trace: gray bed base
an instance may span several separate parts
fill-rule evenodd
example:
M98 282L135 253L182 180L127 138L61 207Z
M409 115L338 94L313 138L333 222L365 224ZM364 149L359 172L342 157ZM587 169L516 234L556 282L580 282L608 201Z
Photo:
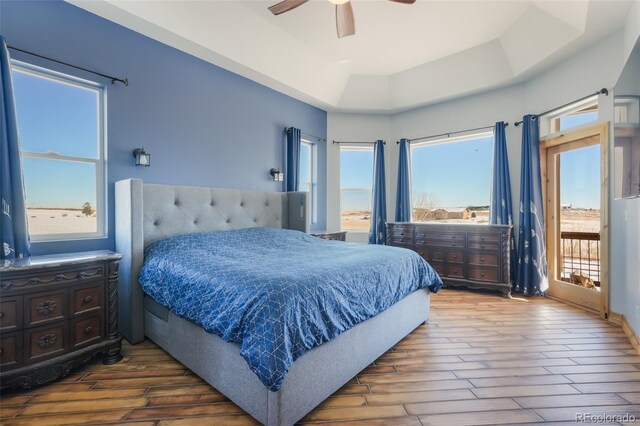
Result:
M123 336L133 344L138 343L147 336L178 360L262 423L271 426L292 425L409 333L429 318L429 290L418 290L380 314L343 333L335 339L313 349L294 362L280 390L272 393L262 384L239 353L239 345L226 342L196 325L175 315L145 296L136 279L144 258L144 248L153 242L172 235L263 226L309 231L309 206L307 193L279 193L225 189L145 184L136 178L116 182L116 250L121 253L119 293L119 327Z
M292 425L317 406L418 326L429 318L429 290L417 290L382 313L345 332L333 340L311 350L294 362L279 392L270 392L249 368L245 359L240 356L240 345L233 343L228 343L191 322L176 316L149 298L145 297L145 329L147 336L190 369L262 423L269 426Z

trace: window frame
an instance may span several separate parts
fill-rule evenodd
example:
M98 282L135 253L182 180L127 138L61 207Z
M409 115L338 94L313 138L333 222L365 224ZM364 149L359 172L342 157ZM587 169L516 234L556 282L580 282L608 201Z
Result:
M309 190L311 202L311 224L317 224L318 209L317 206L317 191L318 187L317 180L317 143L304 138L301 138L301 145L305 145L309 147L309 153L310 151L309 160L310 182L300 180L299 184L301 185L304 183L309 185L310 190Z
M51 151L43 153L20 149L21 158L31 158L78 163L95 165L96 178L96 232L78 233L29 234L30 240L35 243L42 242L69 241L78 240L107 238L107 225L106 221L107 197L106 185L107 179L106 122L107 118L106 114L107 110L106 105L107 97L105 85L21 61L11 59L11 73L18 72L32 76L45 79L66 85L96 92L98 96L97 109L98 126L97 138L98 145L97 158L70 156Z
M459 143L473 140L477 140L489 138L493 138L492 152L495 147L495 138L494 129L481 131L475 131L460 133L452 137L441 137L415 143L411 143L409 146L410 154L409 160L410 178L412 184L411 203L411 221L414 222L414 195L413 190L414 186L412 170L413 170L414 150L431 146ZM421 221L415 223L422 223L426 224L435 223L448 223L444 220L433 220L429 221ZM491 184L489 184L489 197L488 204L490 207L491 193ZM483 226L489 224L488 223L469 223L474 225ZM493 175L493 164L491 164L491 170L490 175ZM436 208L443 208L447 206L436 206Z
M352 144L342 144L339 146L340 160L340 165L342 161L342 151L358 151L374 153L374 145ZM343 212L342 207L342 190L343 192L342 182L342 178L339 179L339 206L340 230L356 234L368 234L369 230L342 228L342 216ZM371 165L372 171L372 184L370 188L344 188L344 189L357 190L368 190L372 198L371 202L373 202L373 166L373 160Z
M558 133L579 128L584 126L588 126L592 125L600 120L599 100L597 95L595 95L583 100L558 109L539 117L540 123L540 137L544 137ZM599 115L596 120L566 129L560 130L561 118L574 114L579 112L595 112ZM591 107L593 111L588 111Z

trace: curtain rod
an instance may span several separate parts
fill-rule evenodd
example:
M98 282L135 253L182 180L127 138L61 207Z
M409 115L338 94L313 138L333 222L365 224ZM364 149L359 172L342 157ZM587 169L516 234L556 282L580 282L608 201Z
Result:
M326 142L326 140L325 138L309 134L301 131L301 135L316 139L316 140ZM285 127L284 131L286 132L292 127Z
M571 102L562 105L554 108L532 116L535 119L541 116L543 116L549 113L566 107L576 103L587 99L597 95L602 94L608 96L609 92L607 88L602 88L596 92L580 98ZM517 127L524 121L517 121L513 124Z
M339 141L333 140L333 144L339 145L340 144L374 144L378 141ZM383 141L383 144L386 145L386 141Z
M98 72L94 71L65 62L54 59L38 54L18 48L10 46L6 46L10 49L43 59L77 69L103 77L111 80L112 84L115 84L115 82L119 82L125 84L123 85L128 86L129 82L127 78L122 79L117 77L115 77Z
M490 126L486 126L469 129L464 130L445 133L432 135L430 136L419 137L419 138L408 139L409 143L416 141L438 137L445 136L448 138L451 135L470 132L473 131L494 128L494 124ZM509 124L507 121L505 125L506 128ZM397 140L397 144L401 143Z

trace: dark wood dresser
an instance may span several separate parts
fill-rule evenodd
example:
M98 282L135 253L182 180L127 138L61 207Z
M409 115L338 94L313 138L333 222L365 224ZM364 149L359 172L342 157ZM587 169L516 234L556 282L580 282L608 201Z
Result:
M345 231L336 231L334 232L325 232L311 233L311 235L320 238L330 240L345 241L347 232Z
M421 255L438 273L446 286L462 286L470 288L494 290L500 291L505 297L509 297L511 289L510 263L510 238L512 230L510 225L480 225L445 223L387 223L387 244L412 249Z
M108 251L89 252L33 257L11 261L0 261L0 388L28 388L47 383L67 375L76 367L100 353L105 355L104 364L117 363L121 358L121 338L117 331L117 309L118 265L121 255Z

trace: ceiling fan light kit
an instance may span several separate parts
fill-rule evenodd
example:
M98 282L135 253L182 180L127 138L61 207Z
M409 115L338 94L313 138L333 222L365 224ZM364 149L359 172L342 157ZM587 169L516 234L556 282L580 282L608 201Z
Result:
M336 27L338 38L341 38L355 34L355 21L352 6L350 0L327 0L336 6ZM278 15L294 9L309 1L310 0L284 0L268 8L274 15ZM396 3L409 4L413 4L417 0L388 0Z

